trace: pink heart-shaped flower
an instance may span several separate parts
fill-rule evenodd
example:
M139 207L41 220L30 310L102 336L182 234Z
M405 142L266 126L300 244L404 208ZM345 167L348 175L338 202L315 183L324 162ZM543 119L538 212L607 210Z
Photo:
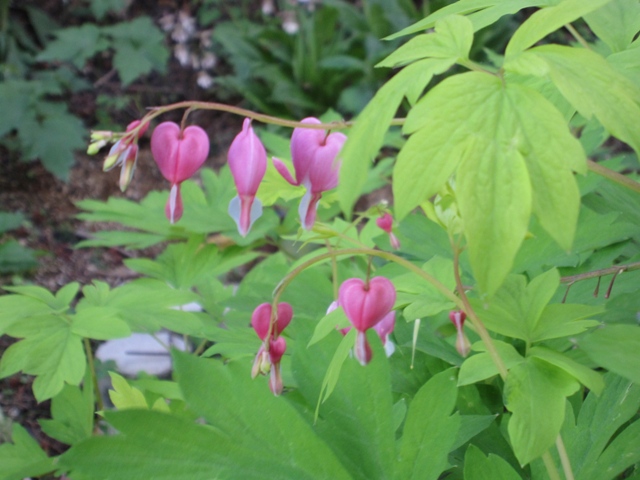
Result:
M208 137L205 131L197 126L190 126L181 131L179 126L173 122L163 122L155 128L151 140L151 150L154 158L162 174L172 185L180 183L193 176L202 165L208 156L210 146Z
M392 283L384 277L373 277L367 285L363 280L355 278L346 280L341 286L339 292L339 304L344 310L347 317L356 329L360 332L364 332L368 329L373 327L387 315L393 308L396 298L396 290Z
M262 303L254 311L251 318L251 324L260 339L265 340L268 334L272 311L272 305L269 303ZM277 338L290 322L293 315L293 311L291 305L283 302L278 304L276 322L272 334L273 338Z

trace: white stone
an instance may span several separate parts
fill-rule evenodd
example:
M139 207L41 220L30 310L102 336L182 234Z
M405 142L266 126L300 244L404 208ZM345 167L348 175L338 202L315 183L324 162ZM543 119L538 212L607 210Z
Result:
M128 338L111 340L100 345L96 351L95 356L103 362L114 361L119 372L125 375L135 377L140 371L152 375L161 376L168 375L172 369L172 365L170 353L165 346L173 347L185 351L185 344L181 337L174 335L169 332L164 331L156 333L155 337L149 334L135 333Z

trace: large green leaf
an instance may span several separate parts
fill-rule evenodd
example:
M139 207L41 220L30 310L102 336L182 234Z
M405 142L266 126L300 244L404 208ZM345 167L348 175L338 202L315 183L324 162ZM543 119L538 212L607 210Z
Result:
M526 20L515 33L507 46L505 54L508 56L517 54L530 47L549 34L569 23L597 9L610 2L612 0L564 0L557 5L537 11Z
M199 414L205 417L211 425L228 435L241 434L236 440L238 445L252 461L244 467L254 475L281 476L292 478L349 478L344 468L321 438L316 434L311 426L285 398L277 398L272 395L264 381L251 381L249 363L232 362L226 366L219 362L194 358L175 351L174 355L178 381L188 404ZM211 398L211 392L215 392L215 399Z
M557 270L553 269L534 278L528 284L524 275L510 275L503 285L489 302L472 301L477 313L488 329L500 334L524 340L529 343L581 333L588 328L598 325L598 321L587 319L604 311L603 306L594 306L567 304L549 304L560 284L560 278Z
M456 440L460 423L460 418L458 414L450 415L456 403L457 391L455 369L448 369L434 376L420 389L413 399L407 414L399 456L399 477L404 479L437 480L448 465L447 457Z
M585 20L593 32L609 46L614 53L623 51L630 45L636 34L640 29L640 3L636 0L613 0L597 10L585 16Z
M622 376L640 384L640 327L633 325L607 325L580 339L579 344L580 348L596 363Z
M359 116L355 125L349 133L349 137L341 152L342 164L340 172L340 182L338 188L338 193L342 210L349 213L359 196L366 181L369 165L378 152L383 143L385 134L402 100L408 91L422 90L429 82L434 75L444 72L453 65L454 59L437 59L433 58L419 61L405 68L385 84L376 94Z
M0 377L5 377L20 371L37 376L33 384L33 391L37 401L43 401L52 397L59 393L65 384L78 385L84 375L86 362L81 337L73 333L69 322L60 317L52 316L36 317L37 321L31 320L33 330L28 337L10 346L4 354L0 363Z
M637 421L619 433L620 428L637 414L640 404L640 386L624 378L609 372L605 377L606 387L600 396L590 393L585 400L575 422L572 415L568 415L562 434L576 479L591 480L607 480L615 478L627 468L640 460L639 438L640 432L640 422Z
M553 445L562 426L564 418L565 398L577 390L579 386L572 376L566 374L563 370L535 358L530 358L511 369L505 383L505 406L513 414L508 425L508 430L513 450L519 462L523 466L542 455L549 448Z
M366 480L393 478L395 463L395 444L392 417L392 399L390 387L391 381L388 362L381 344L374 331L369 333L368 338L373 350L373 359L366 367L362 367L355 358L347 358L343 365L332 395L320 405L319 416L316 425L316 432L328 444L350 473L352 478ZM305 341L296 343L292 363L293 374L300 391L309 406L315 406L321 394L322 381L333 356L341 341L341 334L335 332L307 349Z
M12 444L7 443L0 445L0 464L2 468L0 471L0 480L21 480L27 477L42 475L54 469L53 463L53 459L47 457L46 453L42 451L38 444L20 424L14 424L12 428Z
M531 211L535 212L544 227L563 248L570 249L578 218L579 194L571 170L585 171L585 157L579 142L572 137L559 111L537 92L521 85L502 83L499 78L482 73L472 72L448 78L429 92L409 113L404 130L412 135L400 152L394 172L393 187L397 214L400 219L426 199L436 194L457 169L457 197L468 243L470 260L477 280L483 290L493 294L511 268L514 257L526 233Z
M386 38L389 39L394 39L402 36L420 32L432 28L437 21L452 15L467 15L472 21L475 31L492 24L504 15L517 13L520 9L556 3L552 0L460 0L435 11L435 12L421 20Z
M92 436L94 421L94 398L93 383L90 370L86 370L83 390L79 386L65 385L62 391L52 399L51 410L52 419L39 420L42 430L49 436L69 445L73 445Z
M607 130L611 134L633 147L636 151L640 153L640 132L634 126L640 123L640 89L628 78L614 69L604 58L593 51L557 45L547 45L531 49L523 54L519 64L526 60L528 62L537 62L541 60L546 67L536 71L540 75L549 74L553 82L565 97L584 117L589 118L594 115ZM510 68L506 62L505 68Z
M376 66L381 67L398 67L427 57L449 59L454 62L467 58L473 41L473 29L470 21L465 17L453 15L436 22L435 32L417 36L396 50Z

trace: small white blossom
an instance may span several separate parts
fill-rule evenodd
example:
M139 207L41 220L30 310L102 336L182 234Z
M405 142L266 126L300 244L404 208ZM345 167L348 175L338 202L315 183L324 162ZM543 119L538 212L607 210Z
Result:
M185 66L189 65L190 61L190 53L188 48L184 43L179 43L174 46L174 55L176 59L177 59L181 66L185 67Z
M211 69L215 67L217 63L217 59L216 55L211 52L205 52L200 59L200 64L201 68L206 69Z
M198 74L197 79L197 83L201 88L206 89L210 88L213 84L214 80L209 74L203 71L199 71Z

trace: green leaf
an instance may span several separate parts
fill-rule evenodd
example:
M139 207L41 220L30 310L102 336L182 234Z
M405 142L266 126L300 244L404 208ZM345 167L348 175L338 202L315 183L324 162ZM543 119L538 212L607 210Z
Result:
M386 38L388 41L399 37L423 31L433 27L438 20L446 18L447 16L459 14L468 16L472 21L475 31L492 24L504 15L517 13L520 9L554 3L547 0L532 0L528 1L524 0L460 0L437 10L423 19Z
M29 248L24 247L18 242L14 240L8 240L0 244L0 273L5 274L16 272L21 272L33 269L38 266L38 263L35 251Z
M112 62L125 86L141 76L151 72L152 70L163 71L169 56L169 52L164 45L164 34L154 25L149 17L143 16L129 22L121 22L113 26L104 29L104 32L112 37L115 54Z
M34 396L40 402L59 394L65 383L78 386L84 374L86 361L81 339L78 335L72 333L70 324L58 317L49 317L48 321L40 324L38 331L19 342L10 346L4 354L0 363L0 377L5 377L13 374L21 370L25 373L38 376L33 385Z
M0 480L21 480L26 477L39 476L44 474L54 469L53 459L47 457L46 453L42 451L38 444L20 424L13 424L12 437L12 444L7 443L0 445L0 465L2 465L2 471L0 471Z
M637 0L613 0L597 10L585 16L585 20L593 32L608 45L613 53L625 50L632 42L636 34L640 29L640 5Z
M114 309L102 307L80 307L85 304L80 302L77 313L72 317L73 323L71 329L77 335L98 340L109 340L113 338L125 338L132 334L128 324L118 317L118 311Z
M135 408L149 409L148 405L143 393L138 389L129 385L126 379L119 375L113 372L109 372L113 389L109 391L109 397L114 405L118 410L122 410Z
M529 17L518 29L512 37L506 49L505 53L506 57L515 55L523 51L556 30L573 21L597 9L610 2L612 0L564 0L557 5L539 10Z
M435 32L416 36L396 50L384 60L375 66L380 67L396 67L405 65L424 58L437 58L446 59L456 62L467 59L473 40L473 28L471 22L465 17L453 15L436 22Z
M406 67L385 84L376 94L359 116L355 125L349 133L349 137L340 154L342 161L338 191L341 207L344 212L350 212L361 192L367 178L367 172L372 159L376 156L384 141L384 136L402 100L407 92L421 86L420 90L429 83L434 74L442 73L450 68L453 63L450 59L428 59L417 62Z
M0 211L0 233L4 233L11 230L15 229L21 226L25 218L23 214L19 213L10 212L6 212Z
M460 415L460 427L455 442L451 449L452 451L459 448L468 442L477 435L486 430L496 419L498 415Z
M46 116L40 122L34 118L23 122L18 133L19 138L24 150L24 158L29 159L39 159L47 170L63 180L67 179L70 169L74 162L74 150L85 147L85 127L80 119L68 113L66 107L62 106Z
M559 286L560 277L556 268L536 277L527 285L525 275L511 275L489 302L472 301L480 318L488 329L500 334L524 340L530 343L580 333L586 329L598 325L597 321L583 319L604 312L603 306L594 306L563 304L549 304Z
M330 449L314 432L311 426L285 398L274 398L264 381L251 381L248 363L233 362L225 366L219 362L194 358L188 355L174 352L175 365L179 383L188 404L217 430L227 432L250 432L250 435L240 435L234 441L236 452L229 456L227 463L234 466L232 476L246 478L282 477L289 478L350 478Z
M508 425L508 432L515 455L522 466L541 456L549 448L553 445L561 429L564 418L565 398L575 392L578 388L578 384L572 377L560 369L536 358L526 358L528 359L512 368L505 382L505 406L513 414Z
M26 319L32 317L36 317L48 314L51 310L49 306L37 299L21 295L5 295L0 297L0 335L7 333L14 324L24 324Z
M500 373L492 358L487 352L483 342L478 342L472 346L473 350L482 352L474 355L467 358L462 365L458 377L458 386L462 386L472 384L490 378ZM515 349L512 345L495 339L493 342L496 349L506 368L510 369L525 360Z
M470 445L466 451L464 465L464 480L521 480L521 478L513 468L503 459L495 454L489 454L487 458L477 446Z
M49 420L38 420L44 432L49 436L69 445L73 445L92 436L94 421L94 400L93 383L90 370L86 370L83 390L79 386L65 385L62 391L52 399L51 414L53 418Z
M329 445L353 478L372 480L393 478L395 458L395 442L392 412L391 380L389 364L377 334L371 330L367 336L373 351L373 359L365 368L354 358L347 358L344 362L334 392L321 406L315 428L318 435ZM301 394L308 405L315 405L321 394L321 384L327 368L337 349L342 347L345 341L336 333L308 348L305 341L296 343L292 363L293 374ZM356 333L354 329L345 337Z
M421 388L411 402L407 415L399 455L399 474L402 478L411 479L437 480L448 465L448 454L456 439L460 423L460 415L450 415L456 403L457 393L455 369L449 369L434 376Z
M55 31L56 40L47 43L45 49L37 55L37 61L54 61L59 60L72 62L79 69L83 68L86 61L100 51L106 49L108 46L100 41L100 30L94 23L86 23L79 27L71 27Z
M629 325L606 325L579 340L579 346L595 363L635 382L640 384L640 330L637 326Z
M590 392L581 408L576 422L570 421L565 423L562 434L575 477L587 480L607 480L615 478L627 468L638 461L638 430L640 423L637 421L620 432L622 426L637 415L640 404L640 385L634 384L630 381L613 373L609 373L604 376L606 386L599 397Z
M414 273L405 273L392 279L397 291L396 305L407 305L402 314L408 319L413 319L436 315L441 312L455 307L452 301L446 297L430 283ZM449 289L453 290L455 286L455 281L452 261L438 256L435 256L422 266L423 270L438 280Z
M546 63L551 79L568 101L586 118L596 117L609 133L633 147L636 152L640 152L640 132L632 126L640 124L640 89L622 74L617 72L604 58L591 50L579 49L557 45L548 45L535 48L524 54L537 56Z
M401 219L415 207L438 192L457 168L457 197L468 243L470 260L477 280L483 290L490 294L495 291L511 268L514 257L526 233L532 208L545 227L564 248L569 248L573 239L578 216L579 194L571 170L585 171L585 157L579 142L572 137L560 113L540 94L524 86L513 84L504 85L497 77L477 72L472 72L449 77L431 90L409 113L404 130L412 135L399 154L394 172L393 187L397 216Z
M568 304L551 304L546 306L541 315L530 337L532 342L537 342L554 338L559 338L580 333L599 324L600 322L588 318L604 312L604 305L593 306Z
M604 382L601 374L584 365L577 362L565 355L561 353L542 346L537 346L529 349L528 356L535 357L551 364L563 370L597 395L600 395L604 387Z
M86 307L95 307L106 308L103 312L116 312L120 319L124 320L133 331L149 332L158 330L164 327L176 332L192 335L200 335L203 331L203 324L201 319L193 313L180 310L178 307L198 300L198 296L192 292L183 290L176 290L162 281L149 279L138 279L108 291L99 291L97 287L91 286L85 287L85 295ZM110 329L102 334L108 334L119 335L124 332L124 328L119 324L112 329L105 325L100 328Z
M308 344L310 346L326 337L328 335L333 331L337 329L341 329L351 326L342 308L337 308L320 319L317 324L312 337Z

